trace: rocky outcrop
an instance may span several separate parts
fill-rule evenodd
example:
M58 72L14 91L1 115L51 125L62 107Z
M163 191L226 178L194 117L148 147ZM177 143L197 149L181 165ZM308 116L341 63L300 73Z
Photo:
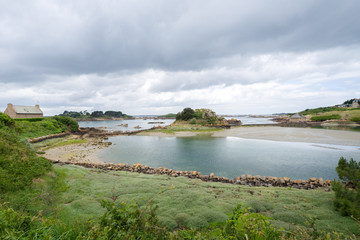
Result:
M240 120L236 119L228 119L230 120L226 120L227 124L231 126L238 126L242 125L242 122Z
M167 175L173 177L177 177L181 176L193 179L199 179L206 182L217 182L233 184L240 185L257 186L268 187L287 187L299 189L305 189L307 190L319 188L324 188L329 191L330 191L331 180L326 180L326 181L321 178L311 178L307 180L292 180L286 177L265 177L257 175L256 176L248 175L242 175L233 179L222 177L216 176L213 172L209 175L201 175L201 173L196 171L179 171L171 169L161 167L157 168L153 168L145 165L137 164L130 165L128 164L114 164L110 163L106 164L97 164L81 162L69 162L51 161L55 163L66 164L70 164L82 166L88 168L93 168L107 170L122 171L135 172L145 174L154 174Z

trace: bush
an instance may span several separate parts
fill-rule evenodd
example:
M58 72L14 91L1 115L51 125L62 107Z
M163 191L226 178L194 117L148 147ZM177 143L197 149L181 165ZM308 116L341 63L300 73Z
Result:
M182 120L187 121L193 118L194 116L195 111L193 109L189 108L184 108L182 112L179 112L176 116L176 120Z
M167 232L165 228L161 227L155 214L157 207L146 207L141 209L137 204L129 204L123 203L119 204L106 200L102 200L100 205L106 209L106 211L100 219L100 224L92 228L88 236L92 239L161 239L165 239L167 236Z
M15 122L11 117L4 113L0 112L0 128L4 127L2 126L13 127L15 124Z
M345 185L339 181L333 181L332 188L335 192L335 199L333 203L336 210L337 210L344 215L352 216L360 221L360 162L357 162L352 159L348 162L345 158L341 157L338 163L336 170L340 179L344 181Z
M355 122L360 122L360 117L354 117L350 119L350 121Z
M79 130L79 126L77 122L77 121L70 117L60 116L58 116L52 117L61 124L65 126L66 126L66 130L74 132Z
M338 114L335 114L331 115L317 116L311 117L312 122L313 121L324 121L328 120L341 119L341 116Z
M44 158L38 157L34 151L30 149L26 142L21 141L14 131L8 128L0 129L0 192L13 191L23 189L31 184L33 179L41 176L45 173L50 170L52 166L50 162Z

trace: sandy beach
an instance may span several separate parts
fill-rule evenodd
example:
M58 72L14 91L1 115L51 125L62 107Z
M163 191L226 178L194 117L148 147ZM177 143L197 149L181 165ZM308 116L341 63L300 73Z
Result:
M84 162L87 163L104 163L98 156L99 150L103 148L108 146L108 144L103 142L101 138L91 138L87 138L87 143L75 144L68 145L59 147L56 147L45 150L45 154L43 156L50 160L55 161L78 163ZM72 137L76 139L76 135Z

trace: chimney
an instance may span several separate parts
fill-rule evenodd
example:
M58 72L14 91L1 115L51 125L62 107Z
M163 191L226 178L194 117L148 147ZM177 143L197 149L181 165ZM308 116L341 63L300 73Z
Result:
M40 108L39 104L36 104L35 107L39 109L40 109Z
M9 103L6 105L11 108L13 107L13 104Z

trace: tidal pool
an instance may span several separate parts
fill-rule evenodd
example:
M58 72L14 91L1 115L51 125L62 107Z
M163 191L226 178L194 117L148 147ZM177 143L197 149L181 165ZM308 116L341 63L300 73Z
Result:
M160 166L176 170L189 171L198 171L205 175L212 173L218 176L233 178L245 174L282 177L289 177L292 179L307 179L313 177L321 177L324 179L331 179L338 178L335 169L340 157L359 159L360 155L360 151L359 147L323 144L284 142L275 141L246 139L234 137L214 137L206 136L186 137L166 137L144 136L118 136L109 138L109 141L113 143L111 146L100 151L99 156L103 161L115 163L127 163L132 164L139 163L156 168Z

